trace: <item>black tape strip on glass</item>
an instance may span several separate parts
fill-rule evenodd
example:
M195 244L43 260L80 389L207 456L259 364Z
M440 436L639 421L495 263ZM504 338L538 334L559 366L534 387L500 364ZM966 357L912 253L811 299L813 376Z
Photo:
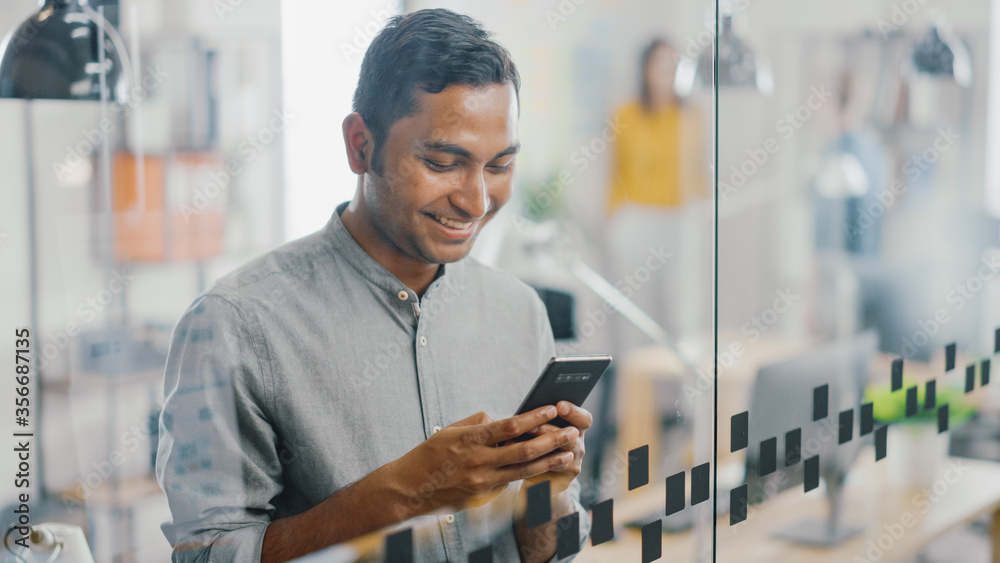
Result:
M592 545L595 546L614 540L613 508L613 499L609 499L598 503L592 507L592 523L590 535Z
M951 343L946 346L945 353L945 371L947 372L951 371L955 368L957 347L956 343Z
M932 379L927 381L925 387L925 391L924 410L929 410L936 407L936 379Z
M710 499L710 464L706 462L704 464L697 466L692 469L691 486L691 505L694 506Z
M828 415L829 389L829 385L825 384L814 388L813 397L813 421L818 421L827 417Z
M629 467L628 474L628 490L633 490L649 483L649 446L645 445L629 451L628 456Z
M888 425L882 425L874 431L875 441L875 452L876 462L885 458L887 454L887 439Z
M661 518L660 518L641 527L641 557L642 563L648 563L660 559L662 555L662 541L663 531Z
M412 528L408 528L401 531L386 536L385 545L385 561L388 563L413 563L414 559L413 554L413 537Z
M557 558L562 559L579 553L580 549L580 515L578 511L562 517L557 520Z
M839 444L844 444L848 442L853 438L854 418L854 409L842 411L839 415Z
M1000 354L1000 328L997 328L995 331L994 354Z
M469 563L493 563L494 559L493 554L493 548L491 544L485 547L470 553L468 560Z
M903 374L904 358L897 358L892 362L891 381L891 390L894 392L903 388Z
M981 385L984 386L989 385L990 381L990 377L991 359L984 359L981 364Z
M765 476L771 474L777 469L777 437L772 437L761 442L759 446L759 476Z
M786 467L794 465L801 461L801 448L802 430L798 428L785 433L785 465Z
M528 529L532 529L545 524L551 521L550 483L547 479L529 487L527 491L527 501L526 524Z
M906 397L905 416L910 417L915 416L918 412L918 390L917 386L912 386L906 389Z
M748 487L747 483L731 490L730 497L730 526L741 523L747 519Z
M971 364L966 367L965 386L965 393L971 393L975 388L975 364Z
M873 403L869 402L862 405L861 408L861 418L859 436L865 436L871 433L874 427Z
M685 506L685 474L683 471L670 476L666 480L665 507L665 515L669 516L683 510Z
M748 430L749 414L747 410L731 417L731 452L736 452L745 448L748 446Z
M807 493L819 487L820 475L820 459L818 454L804 460L804 492Z
M949 404L944 404L938 408L937 414L938 420L938 433L940 434L948 431L949 427Z

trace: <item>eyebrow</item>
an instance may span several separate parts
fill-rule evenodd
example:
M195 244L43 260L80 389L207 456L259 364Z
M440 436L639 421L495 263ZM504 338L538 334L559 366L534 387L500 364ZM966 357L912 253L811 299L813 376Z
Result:
M442 141L429 141L423 143L423 148L428 151L445 153L454 155L465 158L472 158L472 154L464 148L456 144ZM518 153L521 147L520 143L518 142L494 156L491 160Z

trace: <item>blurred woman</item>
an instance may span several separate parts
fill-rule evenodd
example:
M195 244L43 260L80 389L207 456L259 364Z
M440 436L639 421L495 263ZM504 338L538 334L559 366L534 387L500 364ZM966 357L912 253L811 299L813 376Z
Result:
M643 206L666 208L678 206L691 199L704 196L706 189L701 168L702 141L700 117L694 109L682 103L674 93L673 86L678 57L672 45L666 39L654 39L644 50L641 57L640 86L640 98L625 105L617 112L616 119L621 128L613 156L613 177L608 208L609 216L627 202Z
M607 206L609 220L607 264L613 269L611 280L623 280L620 289L666 330L675 341L700 334L705 328L705 298L711 295L710 280L702 279L704 244L709 238L702 226L710 226L710 214L699 212L687 204L707 195L707 164L704 155L701 117L692 104L684 102L675 95L673 85L679 58L672 46L666 39L654 39L642 52L640 63L639 97L619 109L615 115L620 131L614 143ZM623 351L650 342L650 337L639 332L627 322L622 322L616 331L617 344Z

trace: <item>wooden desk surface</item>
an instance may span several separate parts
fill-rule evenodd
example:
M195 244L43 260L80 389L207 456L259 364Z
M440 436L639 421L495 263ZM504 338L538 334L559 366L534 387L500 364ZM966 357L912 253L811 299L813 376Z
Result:
M847 522L866 526L864 533L836 548L827 550L802 547L772 538L772 534L804 518L823 518L827 509L826 497L822 488L803 495L801 486L785 491L760 506L752 507L747 521L730 528L727 514L718 520L718 562L748 563L797 562L837 563L874 560L867 555L873 541L882 543L879 562L898 561L913 557L931 540L986 513L996 513L1000 508L1000 463L951 458L950 462L959 470L947 475L953 483L946 482L943 476L935 485L936 490L916 491L898 491L890 487L885 463L863 462L851 475L846 489L845 518ZM642 558L639 531L618 529L616 541L595 547L588 544L577 558L578 563L637 562ZM650 485L615 502L615 526L620 526L629 521L663 509L664 488L662 482L658 487ZM663 535L663 562L693 562L696 547L693 532ZM993 530L994 562L998 561L998 527L995 516ZM862 460L874 460L873 450L866 448L861 451Z

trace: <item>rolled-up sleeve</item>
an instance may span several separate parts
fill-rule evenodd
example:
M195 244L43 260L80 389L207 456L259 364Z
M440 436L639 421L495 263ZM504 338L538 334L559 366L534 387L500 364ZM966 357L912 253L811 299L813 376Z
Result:
M264 534L275 510L271 502L281 491L281 466L275 431L269 419L268 374L264 372L257 349L254 327L232 302L213 294L196 299L175 328L164 375L164 406L159 423L160 435L156 461L156 476L167 497L171 515L160 527L173 549L173 562L259 562Z

